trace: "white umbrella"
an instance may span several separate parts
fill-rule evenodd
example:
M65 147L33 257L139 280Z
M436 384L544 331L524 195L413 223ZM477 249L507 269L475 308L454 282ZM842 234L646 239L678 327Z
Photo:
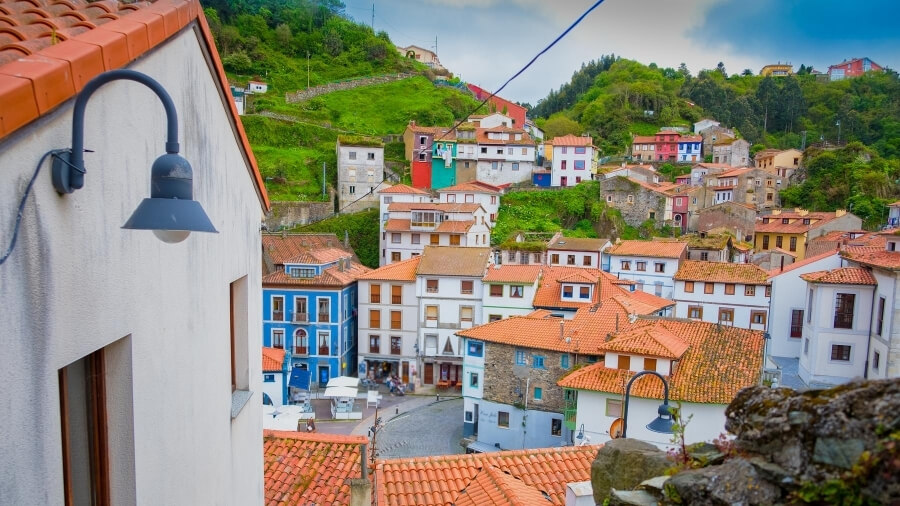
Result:
M359 379L354 377L342 376L330 378L325 388L336 387L357 387L359 383Z
M344 386L328 386L324 393L324 397L329 398L355 398L357 394L358 390L356 388Z

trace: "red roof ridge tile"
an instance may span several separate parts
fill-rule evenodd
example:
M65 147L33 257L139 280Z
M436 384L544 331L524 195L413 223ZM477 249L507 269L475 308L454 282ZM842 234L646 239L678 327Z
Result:
M326 442L346 444L369 444L368 437L361 435L348 435L319 432L306 432L284 431L264 429L263 434L264 437L269 437L293 439L307 441Z

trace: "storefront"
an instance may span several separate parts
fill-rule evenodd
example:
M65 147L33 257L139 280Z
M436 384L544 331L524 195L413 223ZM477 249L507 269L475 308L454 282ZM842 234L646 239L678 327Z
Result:
M399 377L404 384L408 384L415 373L415 364L407 360L397 359L388 359L381 357L374 356L370 357L361 356L359 360L358 373L360 378L367 378L383 384L389 377Z

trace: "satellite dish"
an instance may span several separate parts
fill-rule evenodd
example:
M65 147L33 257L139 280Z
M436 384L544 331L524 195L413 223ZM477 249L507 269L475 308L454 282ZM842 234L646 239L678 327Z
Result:
M621 438L624 426L624 420L621 418L617 418L611 425L609 430L610 438L615 439Z

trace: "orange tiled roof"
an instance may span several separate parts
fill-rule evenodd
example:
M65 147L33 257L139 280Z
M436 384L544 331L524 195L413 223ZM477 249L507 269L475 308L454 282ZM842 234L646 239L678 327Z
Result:
M703 138L701 135L682 135L679 140L679 143L688 142L702 142Z
M375 471L375 500L378 504L432 506L442 506L453 503L461 498L462 491L467 489L482 470L492 466L519 480L527 486L547 494L551 504L561 506L565 504L566 483L590 480L590 466L600 446L571 446L567 447L503 451L490 453L446 455L442 456L378 460Z
M646 356L660 357L675 360L680 359L689 347L688 343L679 338L667 329L657 326L643 326L633 330L621 332L612 340L602 346L603 351L608 351Z
M802 260L797 261L781 269L778 268L769 270L768 275L770 280L775 277L784 273L786 273L801 267L826 258L832 255L836 255L839 251L835 250L828 251L812 256L808 256Z
M755 232L761 232L765 233L770 232L801 234L807 232L811 229L818 227L836 218L836 212L810 212L804 215L796 212L782 212L781 214L775 215L769 215L758 217L755 226ZM810 219L810 224L803 224L803 219ZM784 224L783 219L788 219L790 223ZM763 223L763 222L768 217L769 223Z
M367 273L372 270L352 260L349 266L342 270L338 265L324 270L322 274L311 278L292 277L282 270L278 270L262 277L262 283L264 286L285 285L320 286L331 287L342 287L355 282L360 275Z
M579 274L591 276L595 281L600 283L600 291L604 297L622 293L622 289L612 283L615 277L596 269L577 267L544 266L542 270L542 278L534 297L533 308L561 308L576 309L597 302L599 294L595 288L594 297L589 301L580 302L561 299L562 291L562 286L557 280L573 274Z
M552 141L554 146L569 146L580 147L584 146L587 147L592 146L592 137L588 136L576 136L572 134L567 134L569 135L554 137Z
M264 346L262 349L262 372L281 372L283 366L285 353L284 349L273 348Z
M521 480L508 473L490 465L484 467L460 494L454 502L454 506L481 506L485 505L502 506L526 506L546 503L547 500L540 491L527 485Z
M262 234L262 249L271 259L273 263L282 265L290 260L310 251L334 248L341 248L341 243L334 233L323 233L321 234ZM347 251L348 256L353 254Z
M442 233L467 233L475 224L475 220L463 220L459 221L455 220L441 222L434 230L435 232Z
M753 169L743 167L741 168L735 168L721 173L716 175L715 177L720 178L724 178L737 177L742 175L752 170Z
M362 446L369 442L365 436L352 436L332 434L264 430L263 456L264 460L265 500L266 506L310 504L348 505L350 501L350 486L347 480L361 477Z
M627 240L613 246L606 252L610 255L625 256L636 256L666 258L680 258L683 254L687 247L687 242L673 241L655 241Z
M673 374L668 377L671 400L700 403L726 404L732 401L739 390L745 387L758 384L762 368L763 332L699 321L678 319L641 318L621 335L638 328L656 326L664 329L686 342L688 346ZM571 373L559 381L558 385L568 388L616 393L624 393L625 384L634 375L633 371L607 368L602 361ZM658 379L645 377L637 379L632 387L631 394L639 397L663 399L663 388ZM615 334L610 343L618 338Z
M500 193L501 191L500 187L495 186L488 183L477 181L466 182L437 190L438 193L459 192L472 192L493 194Z
M408 259L386 265L357 276L357 280L403 281L415 281L416 277L416 271L422 256L417 255Z
M300 252L295 256L288 259L284 260L283 264L325 264L335 262L341 259L348 258L352 258L353 254L342 249L334 247L319 249L310 249Z
M476 142L479 144L502 145L535 145L534 141L527 132L521 129L502 127L495 127L493 128L480 128L476 129ZM506 132L510 134L508 139L492 139L487 135L494 132ZM515 134L521 134L521 139L515 140Z
M633 136L633 144L647 144L651 143L655 144L656 142L655 136Z
M687 260L682 262L674 276L674 280L698 281L731 283L754 284L766 284L768 276L767 272L755 264L739 264L724 262L696 261Z
M379 194L417 194L428 195L429 193L423 190L404 184L397 184L378 191Z
M900 270L900 252L896 251L888 251L882 247L844 247L841 252L841 256L862 264L889 270Z
M613 298L624 307L629 314L633 313L646 315L655 313L665 308L675 305L674 301L645 292L642 290L629 291L625 294L613 296Z
M384 229L385 232L394 232L411 231L411 219L404 219L390 218L385 222Z
M858 267L844 267L831 270L813 272L801 275L800 277L805 280L812 283L835 284L869 285L876 286L877 282L869 270Z
M488 269L487 273L483 279L484 283L533 283L540 278L542 269L540 265L510 265L506 264L500 265L494 264Z
M559 237L548 244L548 249L554 249L576 251L598 252L610 240L605 238L581 238Z
M597 278L586 273L577 271L572 273L558 278L557 281L559 283L582 283L592 284L597 282Z
M439 203L423 202L419 203L397 202L391 202L388 207L388 211L395 212L409 212L415 210L429 210L445 212L470 213L474 212L483 207L477 203Z
M486 273L490 256L490 247L436 246L426 245L424 249L417 271L417 275L433 275L483 277Z
M230 97L230 88L201 5L198 0L158 0L154 2L120 2L113 0L90 2L82 0L27 0L18 2L6 0L0 3L0 105L0 139L53 110L80 92L87 82L103 72L124 67L153 48L164 43L187 26L196 22L202 37L200 42L210 52L213 69L221 93ZM260 200L265 210L269 209L268 195L234 103L228 99L230 117L241 147L247 157Z

